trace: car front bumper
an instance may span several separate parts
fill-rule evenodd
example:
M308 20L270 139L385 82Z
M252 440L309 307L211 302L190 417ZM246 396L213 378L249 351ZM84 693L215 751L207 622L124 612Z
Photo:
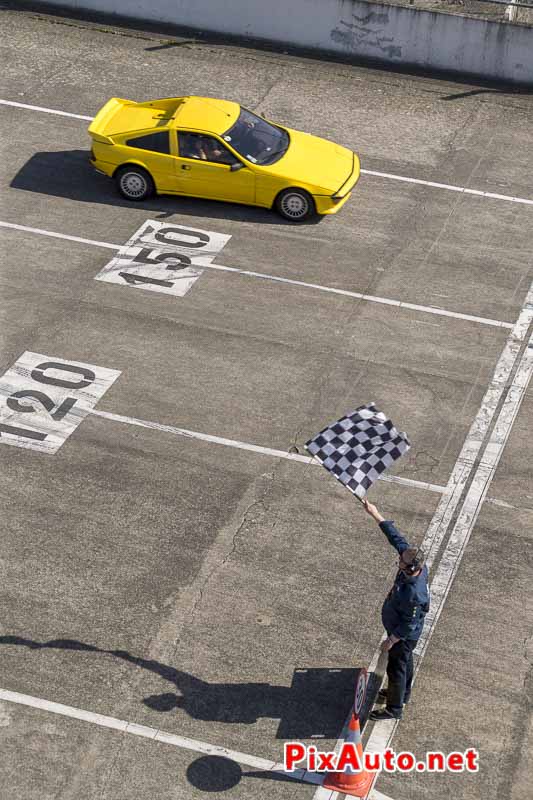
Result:
M358 156L354 152L352 170L348 178L340 188L333 196L317 195L314 196L315 206L318 214L323 215L336 213L347 201L351 195L353 189L360 177L360 164Z
M316 210L319 215L329 215L337 213L351 196L351 191L339 200L333 200L333 198L326 196L315 196L313 197L315 204Z

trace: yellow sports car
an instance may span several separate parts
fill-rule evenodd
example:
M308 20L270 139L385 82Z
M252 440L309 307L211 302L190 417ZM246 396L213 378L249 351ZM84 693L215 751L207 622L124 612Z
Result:
M91 163L98 171L115 178L120 193L129 200L142 200L154 193L183 195L274 208L287 220L302 221L312 216L336 213L348 199L360 173L359 157L348 149L317 137L272 123L231 101L192 96L140 102L111 98L97 114L88 130L92 138Z

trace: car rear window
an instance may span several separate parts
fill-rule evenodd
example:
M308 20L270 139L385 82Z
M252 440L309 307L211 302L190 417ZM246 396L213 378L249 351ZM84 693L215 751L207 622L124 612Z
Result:
M169 131L161 131L127 140L125 145L132 147L166 154L170 154L169 137Z

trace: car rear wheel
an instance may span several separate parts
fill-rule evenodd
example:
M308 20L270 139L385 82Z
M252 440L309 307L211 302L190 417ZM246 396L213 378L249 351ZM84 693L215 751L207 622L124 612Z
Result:
M299 222L307 219L313 216L316 212L314 202L311 196L304 190L296 188L290 188L282 191L276 199L275 206L278 213L286 219Z
M127 165L117 170L115 177L118 190L123 197L131 201L140 201L149 197L153 194L155 189L153 181L148 172L142 168L134 165Z

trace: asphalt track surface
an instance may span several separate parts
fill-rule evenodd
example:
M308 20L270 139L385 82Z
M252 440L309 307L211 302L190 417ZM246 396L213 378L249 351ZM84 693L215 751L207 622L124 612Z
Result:
M2 159L1 376L27 352L120 372L54 455L13 446L2 446L0 783L10 800L112 800L224 798L331 798L304 775L299 783L276 771L285 740L302 738L332 749L343 730L356 668L373 668L381 634L379 610L397 565L395 554L349 493L304 457L303 443L330 420L372 399L412 438L412 450L370 496L411 538L431 550L435 614L428 622L412 701L399 727L366 724L365 740L370 748L390 742L396 750L480 750L479 774L380 775L374 798L520 800L530 796L532 766L533 608L531 596L533 507L532 450L533 189L532 95L204 42L169 41L162 35L4 10L1 88ZM365 171L351 200L339 214L315 224L291 226L263 209L167 197L130 205L87 162L87 121L111 95L138 99L196 93L231 98L287 124L337 141L358 151ZM147 218L231 236L214 262L236 271L207 268L183 298L93 280Z

